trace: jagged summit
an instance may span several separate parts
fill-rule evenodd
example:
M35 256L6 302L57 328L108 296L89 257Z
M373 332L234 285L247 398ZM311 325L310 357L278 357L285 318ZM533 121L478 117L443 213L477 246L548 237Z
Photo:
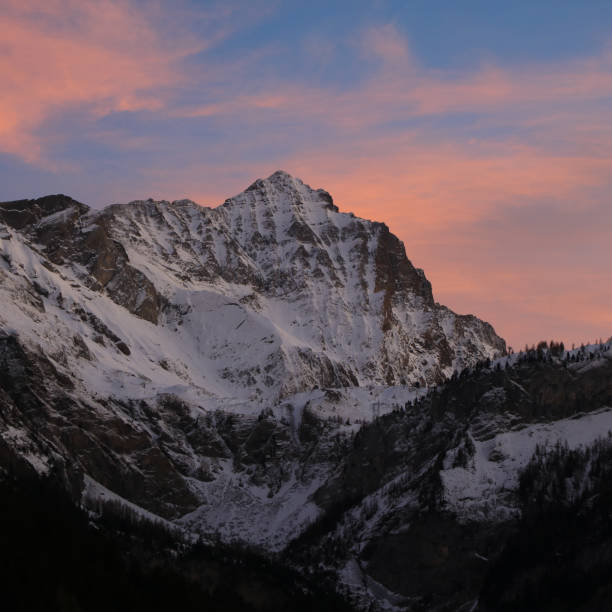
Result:
M254 181L245 191L259 188L263 184L267 183L277 185L284 188L295 189L297 184L303 185L304 184L302 180L293 176L287 172L279 169L272 173L270 176L265 179L259 178Z
M279 210L299 212L311 208L314 212L322 208L335 212L339 212L330 194L323 189L314 189L299 179L282 170L278 170L265 179L256 179L244 192L225 201L223 207L242 206L270 206L275 210Z
M278 169L268 177L268 180L273 181L277 180L282 181L297 181L303 184L302 180L293 176L289 173L281 169Z

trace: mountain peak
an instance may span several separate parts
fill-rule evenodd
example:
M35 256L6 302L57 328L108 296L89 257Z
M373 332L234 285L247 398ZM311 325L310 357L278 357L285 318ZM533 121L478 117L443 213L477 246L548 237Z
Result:
M271 181L286 180L290 180L294 181L297 180L301 183L302 181L293 176L287 172L281 169L279 169L270 175L267 180Z
M315 191L307 185L299 178L294 176L283 170L278 170L262 181L281 191L299 191L304 188L308 191Z
M247 206L287 212L301 216L301 212L308 210L318 217L322 211L340 212L338 207L334 205L331 195L324 189L314 189L299 178L295 177L283 170L277 170L265 179L258 178L241 193L227 200L223 205L230 207L237 205L241 207Z
M300 186L304 186L304 183L299 179L282 170L277 170L265 179L259 178L246 188L245 192L265 190L272 188L273 190L284 191L296 191Z

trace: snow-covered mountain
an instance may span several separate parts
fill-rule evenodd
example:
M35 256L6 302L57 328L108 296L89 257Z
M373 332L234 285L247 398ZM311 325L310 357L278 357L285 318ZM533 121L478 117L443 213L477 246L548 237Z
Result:
M5 224L3 241L4 271L19 270L45 292L46 320L54 330L57 316L66 327L59 336L59 351L67 334L79 333L87 350L99 360L108 360L113 370L128 371L166 386L181 385L210 397L273 400L317 387L439 383L457 369L503 353L506 345L487 324L471 316L460 316L434 302L430 285L421 270L415 269L407 258L402 243L383 225L338 212L327 192L311 188L280 170L213 210L188 201L165 202L141 201L94 211L62 195L0 206L0 218ZM92 315L116 334L131 352L122 362L99 343ZM19 322L5 316L0 322L5 327L15 326L34 342L41 331L26 318ZM10 285L5 283L3 301L21 308L19 295L10 297ZM69 365L79 371L81 360Z
M215 209L187 201L138 201L94 210L63 195L0 204L0 473L32 471L58 479L87 508L114 499L146 516L154 515L212 541L243 541L281 555L302 572L324 571L366 607L374 600L390 609L452 609L472 605L484 578L481 557L494 558L506 541L509 525L522 514L518 478L536 450L563 438L572 448L592 444L612 427L611 344L570 352L541 350L530 355L505 356L505 345L489 325L472 316L460 316L435 302L425 274L411 265L400 241L384 225L339 212L327 191L315 190L283 172L276 172Z

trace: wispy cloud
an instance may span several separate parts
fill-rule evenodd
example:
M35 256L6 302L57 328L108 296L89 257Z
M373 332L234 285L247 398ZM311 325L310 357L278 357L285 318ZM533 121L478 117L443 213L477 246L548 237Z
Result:
M363 31L358 47L368 76L353 86L341 90L331 87L325 88L296 80L292 82L261 79L254 66L245 64L246 69L240 76L250 84L248 88L241 79L239 89L230 78L219 92L222 98L201 106L186 107L183 112L188 116L230 116L242 110L272 109L280 115L290 115L306 120L314 120L342 127L358 127L362 130L386 122L460 113L510 113L515 116L528 114L542 107L550 109L565 109L573 103L607 102L612 93L612 52L605 50L597 57L578 61L505 68L488 65L461 71L427 69L420 66L410 52L408 43L393 25L385 25ZM370 65L367 60L379 60L375 65ZM329 54L331 50L327 46L324 53Z
M188 19L189 14L173 13L171 19L180 36L172 35L168 27L168 17L156 3L136 4L121 0L111 0L102 3L89 0L34 0L27 2L6 1L0 20L0 78L3 84L3 92L0 98L0 151L17 155L30 162L45 162L43 152L45 144L38 130L51 116L77 111L96 118L115 112L136 111L161 111L166 108L175 88L186 82L188 77L182 63L186 58L207 48L219 34L218 30L205 37L195 35L181 21Z

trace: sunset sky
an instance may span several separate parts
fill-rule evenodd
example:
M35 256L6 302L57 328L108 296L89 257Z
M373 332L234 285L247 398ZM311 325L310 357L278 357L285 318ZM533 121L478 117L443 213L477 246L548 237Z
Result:
M489 321L515 349L542 339L562 339L568 344L612 336L612 2L555 0L515 2L406 0L402 1L256 1L194 2L168 1L0 0L0 201L62 192L93 206L145 198L190 199L212 206L280 168L330 192L341 210L385 222L403 240L412 263L425 269L437 300L462 313L472 313Z

